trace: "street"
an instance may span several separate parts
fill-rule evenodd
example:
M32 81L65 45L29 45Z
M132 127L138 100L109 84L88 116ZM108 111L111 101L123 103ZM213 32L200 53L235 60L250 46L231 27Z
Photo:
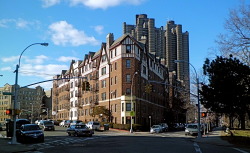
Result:
M56 126L56 131L45 131L45 143L39 143L25 144L25 146L35 148L35 151L30 151L27 153L53 153L57 152L64 153L72 152L77 153L91 153L139 153L202 153L247 153L247 151L240 150L236 148L227 146L219 145L212 144L203 142L196 142L194 136L185 136L184 131L168 132L156 134L151 134L148 132L138 132L130 133L126 131L113 130L105 131L95 131L95 134L91 137L78 137L68 136L66 132L66 128Z

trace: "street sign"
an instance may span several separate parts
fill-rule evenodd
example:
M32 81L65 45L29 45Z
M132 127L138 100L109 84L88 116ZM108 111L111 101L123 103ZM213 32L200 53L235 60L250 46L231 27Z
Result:
M12 93L10 92L3 92L3 95L12 95Z

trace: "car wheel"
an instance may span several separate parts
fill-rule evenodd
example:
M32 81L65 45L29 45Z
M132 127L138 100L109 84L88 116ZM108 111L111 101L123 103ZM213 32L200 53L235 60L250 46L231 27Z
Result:
M89 134L89 137L92 137L92 134Z
M68 136L71 136L71 133L68 133Z

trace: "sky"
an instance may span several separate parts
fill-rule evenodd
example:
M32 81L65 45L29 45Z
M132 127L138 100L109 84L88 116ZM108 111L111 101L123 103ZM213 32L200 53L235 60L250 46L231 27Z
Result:
M148 18L154 18L156 27L166 26L167 21L174 20L176 24L181 24L184 32L189 31L189 54L190 62L195 68L197 72L201 71L205 59L212 56L210 51L217 46L215 41L220 33L225 33L224 23L229 14L229 9L234 9L238 7L242 4L242 0L0 0L0 87L2 87L7 83L11 85L15 85L15 70L20 57L20 65L18 76L18 83L20 87L43 81L52 79L55 75L60 74L62 70L68 70L70 65L71 60L83 60L85 54L89 54L89 51L95 52L99 50L102 42L106 42L106 35L113 32L115 40L122 36L122 28L123 22L135 25L135 16L138 14L147 14ZM52 88L52 82L37 84L41 86L46 90ZM49 46L36 45L28 46L34 43L45 43L49 43ZM244 0L245 4L249 4L250 0ZM21 57L19 55L24 51Z

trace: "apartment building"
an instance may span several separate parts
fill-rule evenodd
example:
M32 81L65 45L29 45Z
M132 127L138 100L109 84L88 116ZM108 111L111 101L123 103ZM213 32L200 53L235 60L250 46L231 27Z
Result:
M12 95L4 95L3 92L5 92L12 93L13 91L13 86L8 84L5 84L4 87L0 87L0 122L5 122L5 120L10 118L10 116L8 115L6 115L6 109L13 108L11 107L12 105Z
M31 119L34 121L36 119L40 118L41 112L42 98L43 100L44 94L44 89L40 86L38 86L34 88L20 88L18 85L18 90L17 103L16 105L17 109L21 110L21 112L18 117L18 118L22 118ZM0 87L0 122L5 121L5 119L9 119L12 117L8 115L6 115L6 109L10 108L13 109L14 107L14 99L15 87L16 86L7 84L3 87ZM3 92L7 92L13 94L11 95L3 95Z
M143 40L147 40L147 46L149 53L153 54L161 59L162 64L166 65L170 72L176 71L177 79L182 81L184 86L186 87L186 91L190 89L189 84L190 86L189 75L189 34L187 31L183 32L182 29L182 25L178 24L171 20L167 22L165 28L162 26L158 28L155 27L155 19L151 18L148 18L146 14L140 14L136 16L136 25L130 25L125 22L123 24L123 34L129 33L135 38L139 41ZM175 60L185 61L180 63L175 63Z
M102 43L100 50L96 52L91 52L85 56L82 61L72 61L69 70L62 71L61 74L54 77L53 88L53 111L57 113L53 117L60 120L67 119L71 120L79 119L85 122L95 120L104 121L108 121L119 124L127 124L131 123L131 110L134 112L132 123L136 124L140 124L145 126L149 126L150 119L154 124L165 121L165 114L168 107L168 96L165 83L168 82L168 72L166 67L161 64L161 60L154 55L149 53L145 41L137 41L131 34L126 34L115 40L113 34L111 33L107 35L106 43ZM94 107L103 106L110 111L109 116L93 116L92 114ZM86 81L90 83L90 90L88 91L83 90L83 82ZM149 86L153 88L146 92L145 88Z

